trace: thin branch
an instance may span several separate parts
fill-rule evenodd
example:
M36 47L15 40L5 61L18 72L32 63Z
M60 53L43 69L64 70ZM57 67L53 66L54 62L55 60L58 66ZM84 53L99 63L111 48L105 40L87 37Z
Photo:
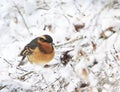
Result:
M108 8L111 3L112 2L108 3L101 8L90 20L89 23L92 24L94 21L94 25L93 30L95 29L95 25L96 25L99 19L100 14L107 8ZM88 25L88 27L87 25L85 29L88 29L92 26L90 25ZM94 19L96 19L95 23L94 20Z
M0 57L2 59L8 64L12 67L12 65L7 59Z
M68 18L65 14L64 9L60 6L61 11L62 9L63 14L62 14L68 22L70 25L70 20Z
M52 85L53 85L60 80L61 76L60 75L57 79L56 77L56 80L49 84L46 84L48 85L44 88L41 89L44 90L48 88Z
M118 54L118 52L115 47L115 44L113 44L113 48L116 54L117 52Z
M28 31L29 35L30 33L30 31L28 26L22 13L18 7L15 3L13 0L13 2L14 6L17 10L21 17L25 26Z
M16 67L17 69L23 71L23 72L27 72L29 71L22 69L24 68L18 67Z
M0 90L1 90L6 87L8 86L6 85L2 86L0 86Z
M34 71L31 71L19 77L18 78L18 79L23 80L25 81L25 77L31 74L32 73L34 73Z
M65 43L61 44L55 45L56 48L58 48L65 45L70 44L74 42L78 41L84 37L80 37L75 39L74 39Z

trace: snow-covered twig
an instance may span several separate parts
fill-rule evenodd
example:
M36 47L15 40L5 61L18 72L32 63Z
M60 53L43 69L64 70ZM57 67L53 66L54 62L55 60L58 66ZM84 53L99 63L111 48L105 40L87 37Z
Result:
M18 7L15 3L13 0L13 2L14 6L17 10L22 19L23 22L25 26L28 31L28 32L30 36L30 30L28 26L22 13Z
M83 39L83 37L81 36L79 37L74 39L65 43L60 44L56 45L55 44L55 48L59 48L66 45L71 44L75 42L81 40L79 39Z
M34 73L34 71L31 71L17 78L23 81L24 80L25 82L25 77L31 74L32 73Z
M7 59L0 57L2 59L8 64L12 67L12 65Z
M8 86L6 85L4 86L0 86L0 90L4 89L4 88Z

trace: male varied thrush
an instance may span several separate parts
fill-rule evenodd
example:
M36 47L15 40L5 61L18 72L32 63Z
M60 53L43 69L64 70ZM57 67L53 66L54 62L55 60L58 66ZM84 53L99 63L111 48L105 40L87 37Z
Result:
M24 47L25 48L21 51L20 56L23 56L21 62L25 59L26 56L28 59L31 63L40 64L45 64L52 60L55 54L53 44L53 40L51 36L47 35L43 35L34 39L28 44Z

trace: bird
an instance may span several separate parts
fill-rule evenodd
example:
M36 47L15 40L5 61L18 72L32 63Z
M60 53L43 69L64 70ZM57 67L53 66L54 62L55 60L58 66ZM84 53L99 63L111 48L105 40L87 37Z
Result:
M52 45L54 45L52 37L49 35L45 35L47 34L37 37L34 39L24 47L24 49L20 52L19 56L23 56L22 57L21 61L19 65L21 65L23 60L27 57L28 61L33 64L47 64L48 63L54 58L55 54L54 46Z

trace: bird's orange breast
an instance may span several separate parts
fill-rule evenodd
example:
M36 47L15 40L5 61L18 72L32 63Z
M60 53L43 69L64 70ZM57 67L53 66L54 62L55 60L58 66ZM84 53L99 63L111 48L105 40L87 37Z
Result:
M55 54L54 49L51 49L48 45L48 48L46 44L46 47L43 48L49 51L51 50L51 52L47 54L48 53L44 53L37 47L35 48L32 54L27 56L29 61L32 63L38 64L42 64L47 63L52 60Z

